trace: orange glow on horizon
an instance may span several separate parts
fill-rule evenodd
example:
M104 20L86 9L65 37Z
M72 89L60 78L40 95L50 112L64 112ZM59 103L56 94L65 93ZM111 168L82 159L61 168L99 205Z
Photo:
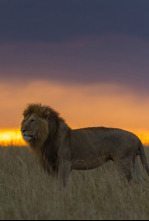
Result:
M21 133L19 129L14 129L10 130L0 130L0 145L3 146L10 146L8 145L17 146L25 146L26 144L22 137ZM144 145L149 145L149 131L136 131L138 132L130 130L128 131L131 131L139 137Z
M3 146L13 145L14 146L22 146L26 145L26 144L23 139L21 133L19 129L14 129L10 130L0 130L0 145Z

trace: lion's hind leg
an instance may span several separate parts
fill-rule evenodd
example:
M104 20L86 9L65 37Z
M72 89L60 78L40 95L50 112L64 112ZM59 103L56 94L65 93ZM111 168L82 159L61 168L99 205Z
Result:
M138 179L136 180L141 182L144 181L144 178L140 170L138 161L137 156L134 161L134 166L133 164L134 168L133 166L135 178Z
M133 178L133 161L127 158L125 159L120 159L116 162L115 163L119 173L121 177L124 177L129 183Z

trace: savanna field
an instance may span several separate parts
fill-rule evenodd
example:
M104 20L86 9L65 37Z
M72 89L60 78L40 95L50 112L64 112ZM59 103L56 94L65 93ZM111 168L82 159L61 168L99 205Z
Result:
M132 183L131 188L128 187L119 176L112 162L110 162L99 168L88 171L73 171L70 177L68 185L65 191L60 191L57 185L57 183L40 168L34 157L27 147L1 147L0 150L0 219L3 220L13 219L18 220L23 219L27 220L31 219L34 220L41 219L68 220L73 219L77 220L92 219L108 219L106 220L115 219L115 220L122 219L129 219L127 220L136 219L149 219L149 180L144 169L143 169L141 163L140 166L145 179L142 183ZM145 148L146 155L149 163L149 148Z

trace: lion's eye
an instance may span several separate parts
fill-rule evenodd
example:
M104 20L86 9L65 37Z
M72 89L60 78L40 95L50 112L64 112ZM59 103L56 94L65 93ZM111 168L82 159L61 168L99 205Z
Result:
M33 118L30 122L32 123L36 121L34 120Z

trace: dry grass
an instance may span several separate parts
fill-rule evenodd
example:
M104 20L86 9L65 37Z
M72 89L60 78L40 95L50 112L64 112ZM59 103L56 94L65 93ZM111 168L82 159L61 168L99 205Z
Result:
M131 190L125 185L119 177L115 168L111 162L97 169L90 171L73 171L70 178L68 186L64 192L59 191L55 182L46 174L40 169L33 156L26 147L21 148L0 148L0 219L3 220L21 220L38 220L42 219L55 220L55 219L62 220L79 220L77 219L86 220L105 219L109 220L113 219L120 220L129 219L127 220L145 219L149 219L149 205L148 201L149 197L149 178L145 175L145 182L139 184L133 183ZM149 161L149 149L146 149L147 156Z

